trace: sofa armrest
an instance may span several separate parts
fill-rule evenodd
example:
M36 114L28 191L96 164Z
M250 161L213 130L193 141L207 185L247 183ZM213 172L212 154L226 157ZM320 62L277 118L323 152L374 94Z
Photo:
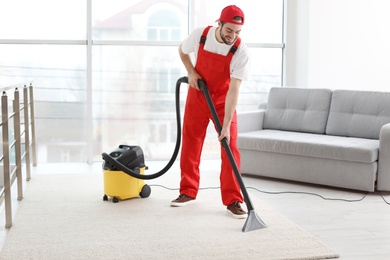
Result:
M379 190L390 191L390 123L388 123L381 128L380 134L379 153L378 166L378 170L377 189Z
M262 130L263 128L263 122L264 118L265 110L257 110L253 111L249 111L237 113L238 121L238 132L241 133L253 131Z

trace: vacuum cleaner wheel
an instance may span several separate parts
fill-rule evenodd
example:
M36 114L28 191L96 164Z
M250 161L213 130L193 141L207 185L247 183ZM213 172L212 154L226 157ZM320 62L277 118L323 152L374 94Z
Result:
M145 184L142 188L140 194L140 196L141 198L145 198L149 197L151 193L151 189L149 185Z

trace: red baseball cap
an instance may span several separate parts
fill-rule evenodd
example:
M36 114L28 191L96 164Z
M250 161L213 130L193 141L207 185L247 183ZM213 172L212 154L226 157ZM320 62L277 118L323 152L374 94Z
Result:
M224 22L242 25L244 24L244 14L242 10L238 7L234 5L231 5L224 8L221 13L219 20ZM238 16L242 18L242 20L240 21L232 20L237 16Z

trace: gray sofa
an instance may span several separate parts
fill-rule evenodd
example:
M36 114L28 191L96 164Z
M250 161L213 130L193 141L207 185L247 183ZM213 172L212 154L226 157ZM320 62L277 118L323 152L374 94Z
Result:
M264 109L238 113L238 145L241 155L241 174L247 174L317 184L364 191L372 191L379 190L390 191L390 93L381 92L298 88L276 87L271 89Z

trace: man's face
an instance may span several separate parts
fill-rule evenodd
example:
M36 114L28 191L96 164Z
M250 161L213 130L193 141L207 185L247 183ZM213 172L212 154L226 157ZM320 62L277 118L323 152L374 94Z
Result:
M242 25L240 25L229 23L224 23L220 28L220 36L225 44L230 45L232 45L239 35L241 31Z

